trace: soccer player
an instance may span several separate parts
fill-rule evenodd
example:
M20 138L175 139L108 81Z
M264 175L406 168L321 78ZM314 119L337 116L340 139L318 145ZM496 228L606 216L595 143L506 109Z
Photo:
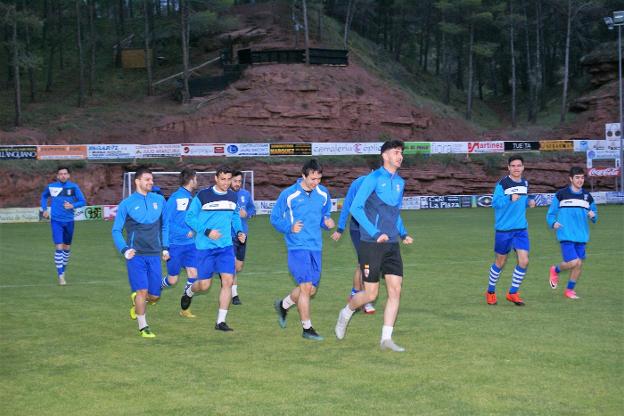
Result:
M207 291L211 285L213 273L219 273L221 278L221 288L219 298L219 307L215 329L226 332L234 330L225 323L231 299L231 293L235 270L235 258L232 243L231 233L233 228L241 244L245 242L246 236L242 229L236 195L230 188L232 177L232 170L226 167L220 167L216 170L214 186L201 190L193 199L186 215L186 222L195 233L195 245L197 249L197 281L190 286L185 288L181 301L181 308L183 312L189 309L192 299L195 293Z
M169 259L168 244L169 231L167 222L162 221L162 215L165 204L164 196L152 192L153 178L152 172L146 168L140 168L136 170L135 181L136 191L119 204L112 230L112 236L117 249L125 256L133 304L130 311L131 318L137 320L140 336L144 338L154 338L155 334L149 328L146 317L146 302L153 304L159 300L161 292L161 269L160 254L165 261ZM121 232L125 229L126 238Z
M82 207L86 205L86 201L78 185L70 181L70 171L68 167L62 166L57 168L57 181L46 186L41 196L40 207L41 215L45 218L50 218L53 242L55 246L54 264L57 270L58 285L66 285L65 270L69 261L74 230L74 209ZM47 213L47 204L48 198L51 198L51 212Z
M524 159L518 155L511 155L508 160L508 167L509 175L501 179L495 186L492 204L495 214L495 242L494 246L495 260L489 270L489 283L486 294L486 301L488 305L497 305L496 286L501 272L505 265L508 255L512 248L516 251L517 263L513 273L511 286L506 296L507 300L518 306L525 305L518 292L526 273L529 261L529 255L530 247L526 214L526 207L535 207L535 200L528 196L529 183L522 175L524 171Z
M559 273L563 270L571 270L564 296L570 299L580 299L575 290L575 286L581 274L582 264L586 256L585 246L589 240L590 233L588 219L595 223L598 218L596 205L591 194L583 188L585 177L584 169L580 167L572 167L569 172L570 185L556 192L547 214L547 224L556 231L557 238L560 244L563 261L556 265L551 266L549 282L552 289L556 289L558 285Z
M161 288L166 288L176 284L182 267L186 268L187 280L186 287L193 284L197 277L197 269L196 250L194 238L195 234L185 221L188 208L193 197L193 193L198 187L196 171L189 168L181 170L179 178L180 187L168 198L164 209L163 220L169 225L169 248L170 258L167 262L167 275L162 280ZM189 309L180 312L181 316L189 318L195 317Z
M235 171L232 176L231 190L236 193L242 227L242 231L248 236L248 220L253 217L256 213L254 202L249 191L242 187L242 171ZM232 287L232 304L237 305L241 305L242 303L238 295L238 275L243 269L246 252L247 240L242 244L232 229L232 240L235 253L235 269L236 273L234 277L234 281Z
M320 184L322 176L322 168L316 159L311 159L302 166L302 177L295 183L281 192L271 213L270 220L275 229L284 234L287 251L287 261L289 270L296 283L296 287L283 300L275 300L274 307L278 315L278 322L281 327L285 329L287 312L290 307L296 304L298 309L303 330L302 334L303 338L322 342L323 337L318 334L312 326L310 312L310 304L311 298L316 292L320 281L322 261L322 240L321 229L331 230L335 225L333 220L330 216L331 206L331 201L329 193L325 187Z
M355 196L350 212L360 225L361 242L358 253L360 266L364 283L364 290L357 293L340 312L335 328L336 337L340 340L345 337L347 326L354 312L368 302L372 302L378 297L380 275L383 272L385 278L388 297L384 313L384 319L380 344L381 349L399 352L406 351L403 347L396 345L392 339L392 334L399 308L403 273L403 266L398 239L402 240L404 244L410 244L414 241L408 234L399 215L404 189L404 181L397 173L403 161L403 141L391 140L384 143L381 149L383 166L366 176Z
M353 199L365 177L366 176L361 176L352 182L348 190L344 200L341 213L338 221L337 230L332 234L331 238L335 241L339 241L346 227L346 223L349 216L349 212ZM363 289L362 275L359 265L359 257L358 253L360 242L360 228L359 224L352 215L349 226L350 237L358 258L358 265L356 266L353 278L353 284L350 296L350 298ZM373 314L377 311L372 303L366 303L363 308L364 313L369 314Z

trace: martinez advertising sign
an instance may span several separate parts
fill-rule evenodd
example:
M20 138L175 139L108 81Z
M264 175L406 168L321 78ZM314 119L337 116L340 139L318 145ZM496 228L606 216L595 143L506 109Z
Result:
M505 146L504 142L500 141L485 141L487 142L481 141L483 142L468 142L468 153L503 153L505 150Z

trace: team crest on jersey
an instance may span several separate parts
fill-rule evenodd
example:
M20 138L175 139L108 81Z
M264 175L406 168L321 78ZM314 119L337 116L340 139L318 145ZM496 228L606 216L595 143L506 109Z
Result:
M72 196L73 194L73 190L71 189L67 189L66 191L66 195L68 196Z
M584 196L584 200L587 201L588 200L588 196L586 193Z
M153 202L153 207L154 209L158 209L158 204L157 202Z
M61 187L49 187L49 191L52 197L56 197L59 196L63 188Z
M365 264L363 269L364 275L367 279L369 276L370 271L369 269L369 265L367 264Z
M240 197L242 203L244 204L245 202L245 197L243 196Z
M396 191L399 192L400 192L401 187L398 183L396 186Z
M188 207L189 202L189 198L177 198L176 201L177 210L180 211L186 211Z

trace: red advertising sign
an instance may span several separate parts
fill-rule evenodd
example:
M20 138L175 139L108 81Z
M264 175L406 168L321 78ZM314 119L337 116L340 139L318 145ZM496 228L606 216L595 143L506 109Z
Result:
M620 175L620 168L616 167L606 167L604 168L593 168L589 169L589 173L588 171L589 176L600 177L616 177Z

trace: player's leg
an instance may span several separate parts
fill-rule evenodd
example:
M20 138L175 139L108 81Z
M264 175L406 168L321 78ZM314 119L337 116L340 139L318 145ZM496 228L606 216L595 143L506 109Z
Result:
M73 238L74 231L74 227L75 223L72 221L63 223L63 242L62 246L63 264L64 272L68 265L71 253L71 245Z
M582 263L586 256L585 251L585 243L573 243L572 251L576 257L574 260L570 260L569 263L573 263L573 267L571 267L569 279L564 294L567 298L572 299L580 299L575 290L575 288L578 280L581 274L582 268ZM568 260L571 256L571 252L568 256Z
M237 238L233 238L233 245L235 256L235 271L234 280L232 286L232 305L241 305L242 303L238 294L238 276L242 271L244 266L244 262L246 251L246 241L243 245Z
M57 273L57 277L59 285L65 285L65 282L63 256L64 243L63 238L63 228L62 223L51 219L50 223L52 235L52 239L55 246L54 258L54 262Z
M190 286L186 286L180 301L181 309L180 315L184 317L193 317L189 310L193 296L197 293L207 291L212 283L212 277L215 265L214 263L215 259L213 250L197 250L197 280Z
M495 242L494 247L495 259L491 266L490 265L488 280L488 286L486 294L486 303L489 305L497 305L496 290L496 286L502 271L506 263L509 251L511 250L512 240L512 233L496 231L495 236Z
M318 334L312 325L311 318L311 299L315 294L320 281L322 263L322 255L320 251L312 251L304 250L305 261L297 271L294 271L293 275L299 284L299 295L297 301L297 305L303 330L302 335L306 339L318 341L322 341L324 338Z
M282 299L275 300L274 304L274 308L278 316L278 322L281 328L286 328L286 318L289 308L297 304L300 294L300 288L298 284L291 291L289 294ZM296 283L297 280L292 270L299 271L297 266L300 262L304 262L306 257L305 250L287 250L287 262L289 271Z
M136 318L140 336L146 338L152 338L156 336L150 331L146 317L146 303L149 285L148 274L148 264L144 256L136 255L126 262L128 273L129 284L134 296L130 314Z
M171 245L169 249L170 258L166 262L167 275L162 278L161 284L161 288L165 289L171 287L176 284L182 267L183 246Z
M406 349L395 344L392 338L393 331L399 309L402 283L402 276L393 274L386 274L385 277L388 294L388 298L384 312L384 323L382 329L380 344L380 348L383 350L388 350L396 352L402 352Z
M226 319L232 296L232 288L235 272L235 258L233 246L231 246L215 250L215 271L219 273L221 277L221 288L219 298L219 309L215 329L223 331L233 331L226 323Z

